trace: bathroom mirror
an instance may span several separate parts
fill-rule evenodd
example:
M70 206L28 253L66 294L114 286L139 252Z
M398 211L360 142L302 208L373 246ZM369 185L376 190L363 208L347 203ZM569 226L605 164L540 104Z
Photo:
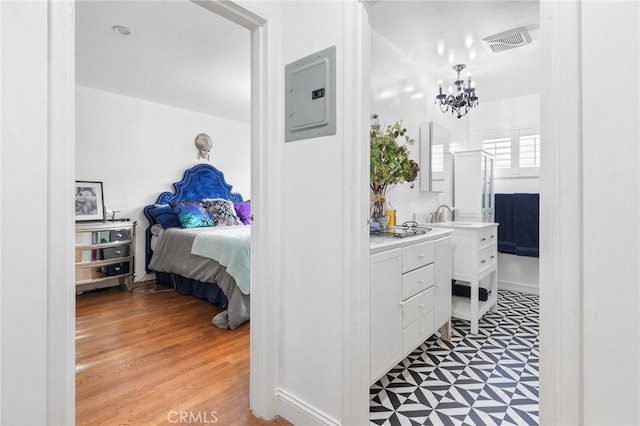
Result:
M419 145L420 159L420 190L427 192L447 192L447 179L448 171L451 167L451 158L449 153L450 137L450 131L437 123L431 122L425 122L420 125Z

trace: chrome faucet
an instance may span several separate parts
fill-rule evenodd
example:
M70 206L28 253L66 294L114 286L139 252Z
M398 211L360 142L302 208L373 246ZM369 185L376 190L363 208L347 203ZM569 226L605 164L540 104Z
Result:
M454 214L452 208L445 204L443 204L438 207L433 215L433 221L436 222L444 222L443 211L440 210L448 210L451 215L451 219L453 222L454 218Z

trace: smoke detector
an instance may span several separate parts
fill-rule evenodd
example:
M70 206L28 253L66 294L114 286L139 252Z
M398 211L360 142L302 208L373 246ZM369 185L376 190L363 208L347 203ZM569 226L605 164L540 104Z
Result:
M499 52L527 45L532 41L530 34L525 27L521 27L502 32L482 39L487 47L493 52Z

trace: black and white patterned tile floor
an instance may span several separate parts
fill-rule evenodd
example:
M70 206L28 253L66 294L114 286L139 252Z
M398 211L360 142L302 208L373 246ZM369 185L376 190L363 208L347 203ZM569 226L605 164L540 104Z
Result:
M479 333L471 336L469 322L453 318L452 341L447 342L433 336L373 385L370 391L370 425L538 425L538 382L539 360L538 328L539 308L538 296L500 290L498 294L498 312L485 314L479 323Z

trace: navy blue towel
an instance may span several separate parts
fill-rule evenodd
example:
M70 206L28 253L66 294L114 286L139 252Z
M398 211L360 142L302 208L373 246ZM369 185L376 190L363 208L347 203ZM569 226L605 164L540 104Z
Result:
M498 229L498 251L503 253L516 254L515 224L514 223L514 199L513 194L495 194L495 222L499 224Z
M516 254L520 256L539 257L539 194L517 193L513 195L514 223L516 250Z

